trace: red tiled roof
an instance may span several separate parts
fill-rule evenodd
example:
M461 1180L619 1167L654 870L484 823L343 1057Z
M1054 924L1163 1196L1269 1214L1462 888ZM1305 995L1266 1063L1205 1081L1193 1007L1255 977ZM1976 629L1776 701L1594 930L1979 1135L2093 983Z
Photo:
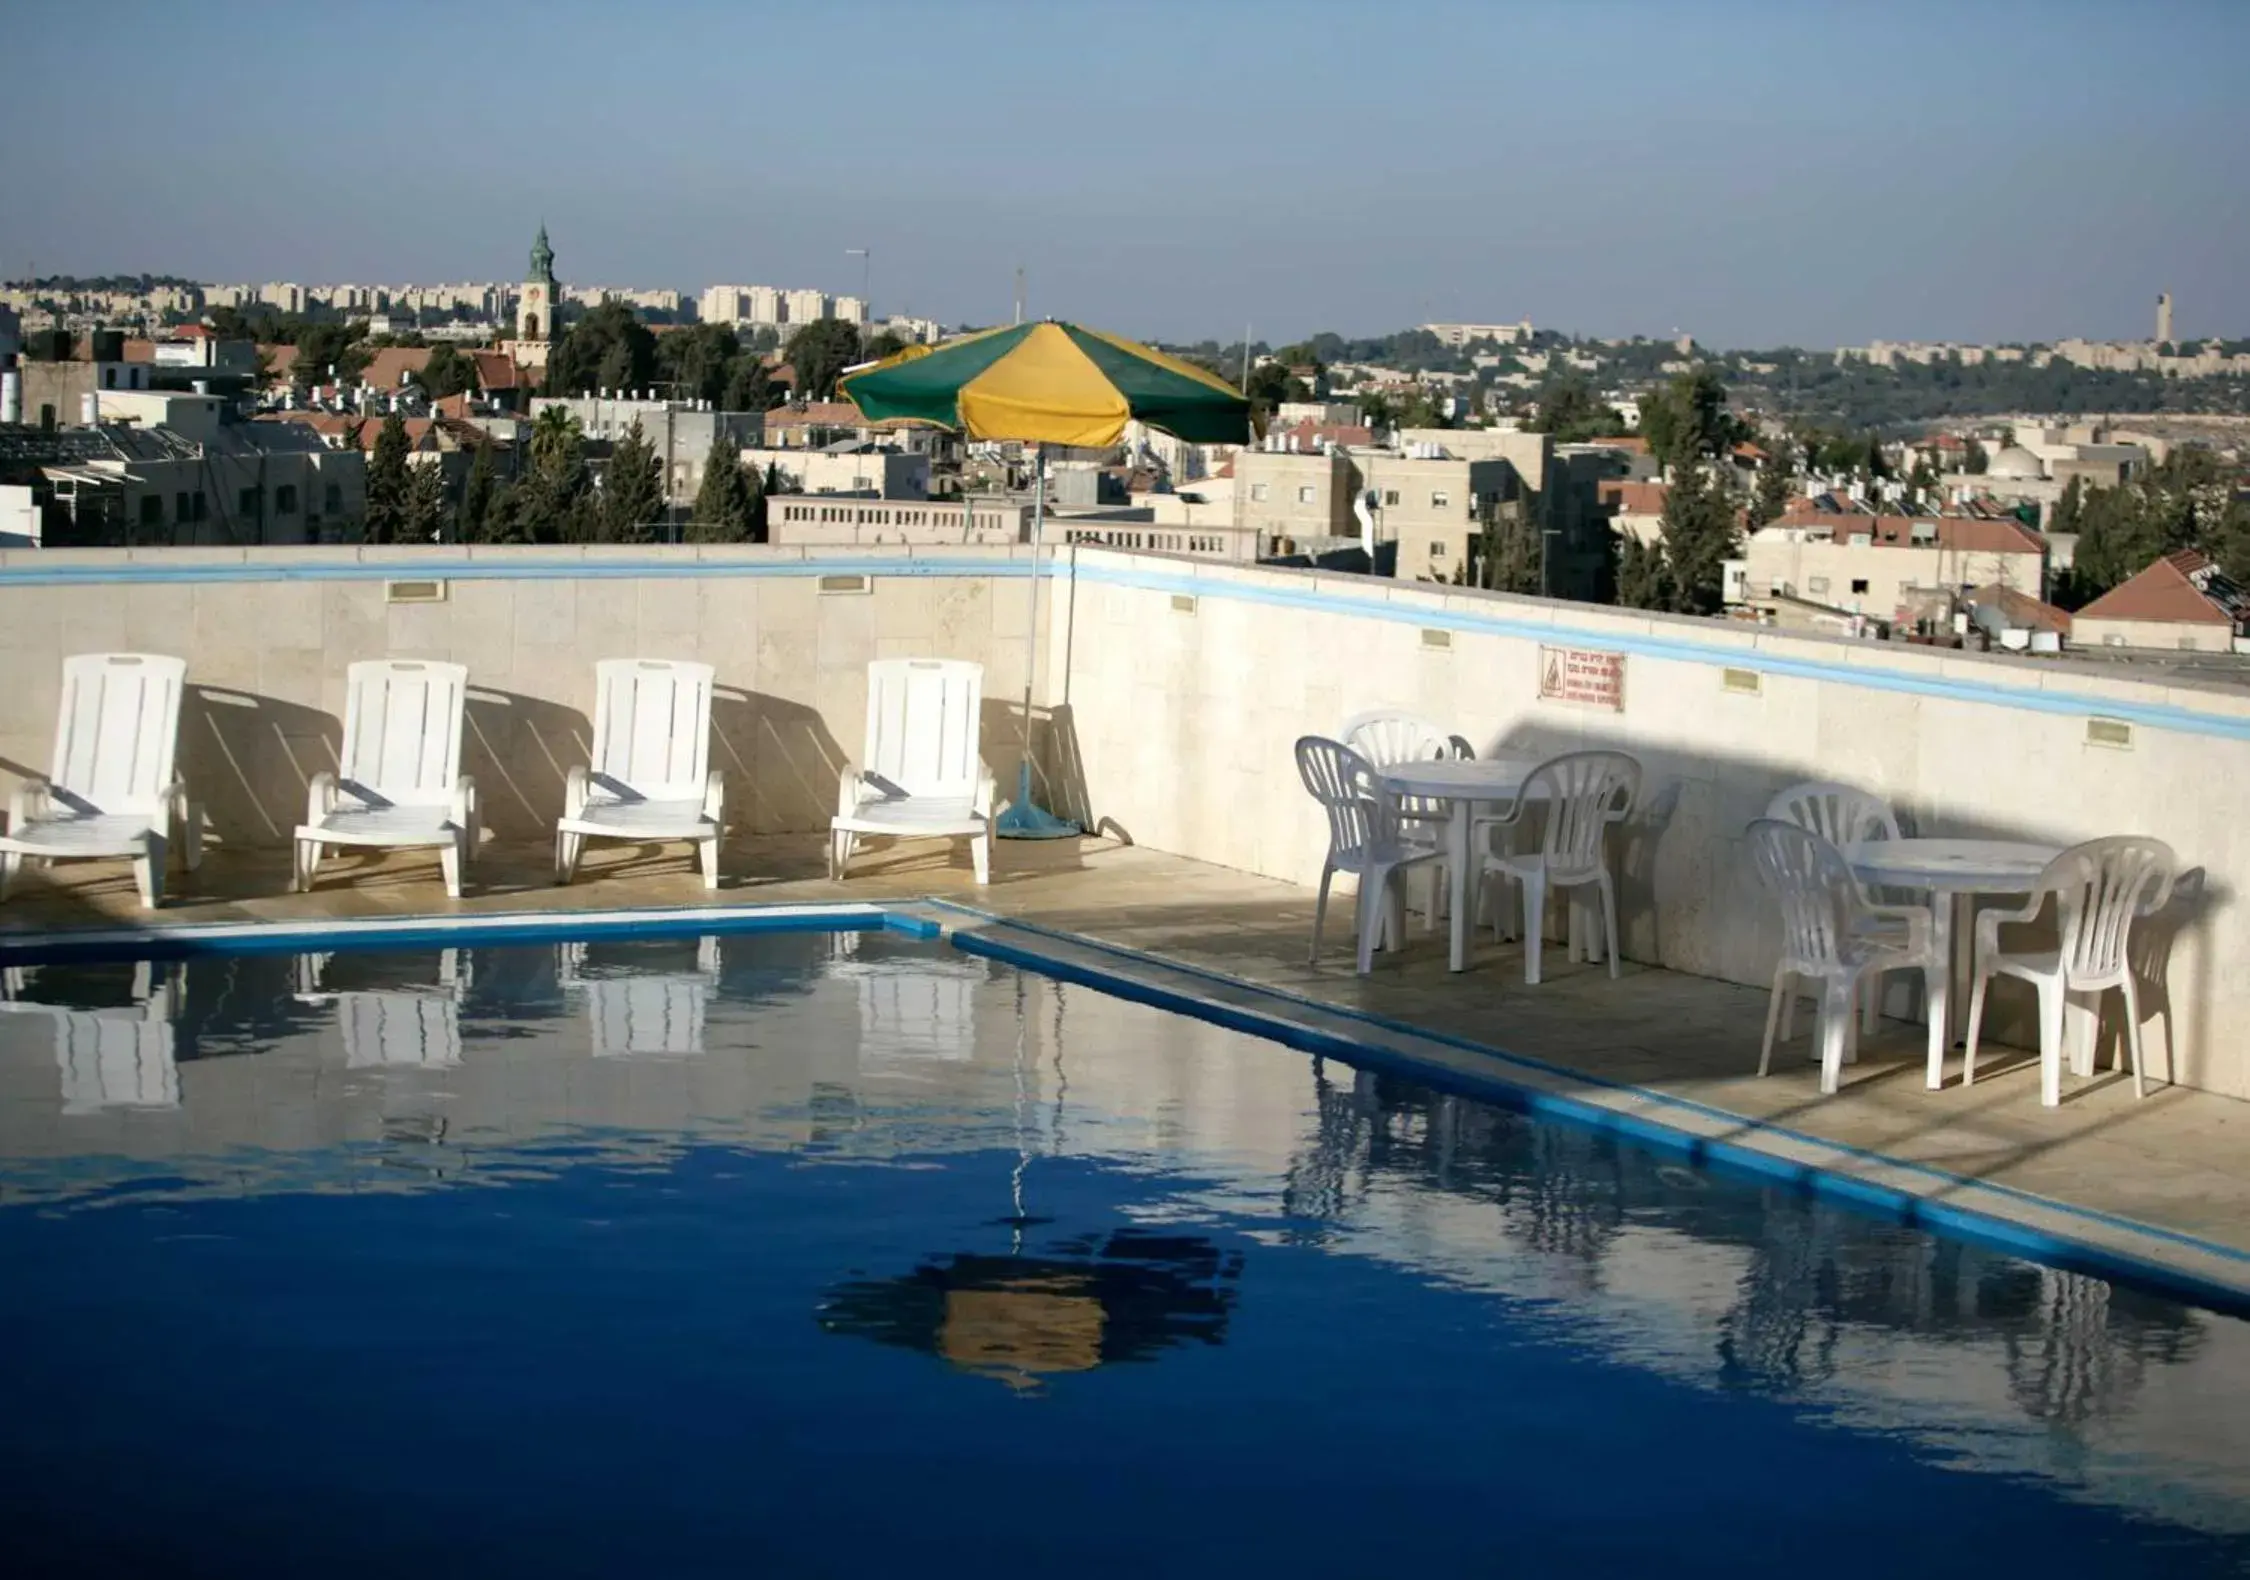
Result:
M169 332L170 338L178 340L201 339L217 339L217 331L201 323L192 323L175 327Z
M1332 445L1371 446L1374 437L1372 428L1364 425L1319 424L1310 419L1304 419L1295 424L1270 430L1283 436L1296 438L1300 450L1316 450L1323 439Z
M2068 612L2003 584L1995 583L1977 589L1968 595L1967 602L1978 605L1987 605L1998 608L2012 625L2058 633L2067 637L2072 630L2072 618Z
M2192 579L2213 569L2211 560L2194 550L2183 550L2160 559L2078 611L2078 618L2139 622L2235 625L2236 618L2226 605L2210 595Z
M1649 454L1649 447L1647 441L1639 436L1626 436L1598 437L1583 441L1588 444L1621 450L1633 454Z
M360 375L360 381L377 390L396 390L404 381L403 375L410 373L418 376L424 369L431 353L428 347L385 347L374 352Z
M1915 542L1915 528L1935 528L1935 547L1949 552L1991 554L2043 554L2046 546L2042 538L2013 517L1991 518L1946 517L1940 518L1914 518L1795 511L1769 525L1828 533L1837 544L1848 544L1854 536L1867 536L1875 547L1926 547L1932 544Z
M1614 515L1649 516L1662 514L1669 492L1668 485L1652 482L1609 479L1598 482L1599 502Z
M299 348L292 344L260 344L256 350L266 359L270 377L283 380L289 376L299 355Z
M487 391L511 390L527 386L531 381L511 356L503 352L479 350L467 353L474 366L481 388Z

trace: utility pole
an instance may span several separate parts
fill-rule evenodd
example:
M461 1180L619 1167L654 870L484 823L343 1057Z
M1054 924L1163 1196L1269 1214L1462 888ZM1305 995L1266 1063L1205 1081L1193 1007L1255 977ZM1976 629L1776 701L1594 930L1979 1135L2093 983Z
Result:
M1015 271L1014 324L1021 325L1024 319L1025 295L1025 272L1023 266L1019 264Z

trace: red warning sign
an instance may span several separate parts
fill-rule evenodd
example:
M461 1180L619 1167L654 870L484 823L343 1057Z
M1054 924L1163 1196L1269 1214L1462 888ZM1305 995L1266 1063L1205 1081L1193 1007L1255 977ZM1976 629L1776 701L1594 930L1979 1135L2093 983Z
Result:
M1621 653L1542 646L1540 650L1540 699L1623 711L1625 657Z

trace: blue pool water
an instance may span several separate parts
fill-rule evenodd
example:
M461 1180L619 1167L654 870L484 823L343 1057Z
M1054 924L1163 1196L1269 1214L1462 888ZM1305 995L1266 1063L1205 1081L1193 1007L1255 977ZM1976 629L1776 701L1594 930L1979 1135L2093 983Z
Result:
M1852 1214L983 960L878 934L766 936L24 968L0 1023L0 1522L10 1574L310 1575L1461 1574L2211 1575L2250 1564L2250 1330L2238 1321Z

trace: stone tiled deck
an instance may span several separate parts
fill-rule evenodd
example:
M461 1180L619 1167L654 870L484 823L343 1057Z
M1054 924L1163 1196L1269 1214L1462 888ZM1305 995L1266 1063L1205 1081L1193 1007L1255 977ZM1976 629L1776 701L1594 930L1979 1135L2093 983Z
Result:
M1822 1099L1800 1035L1768 1080L1753 1076L1765 998L1758 990L1628 964L1620 981L1548 950L1547 983L1526 988L1517 947L1481 942L1469 973L1445 971L1443 936L1412 932L1408 947L1363 980L1350 971L1347 906L1332 909L1332 938L1317 971L1304 962L1313 898L1308 890L1154 852L1095 840L1001 844L989 888L975 887L964 861L926 844L866 854L845 886L826 881L818 836L736 841L727 854L728 882L715 896L701 886L685 853L594 847L575 886L552 887L544 848L489 846L476 868L470 898L447 901L428 852L331 861L312 895L289 894L286 852L212 853L200 874L176 876L165 922L270 920L816 901L944 899L1452 1036L1470 1039L1605 1081L1630 1083L1760 1122L2250 1252L2250 1104L2160 1085L2136 1102L2122 1073L2070 1081L2057 1111L2038 1105L2035 1060L2018 1049L1992 1048L1973 1089L1960 1085L1957 1060L1941 1093L1923 1089L1919 1028L1892 1024L1867 1043L1838 1097ZM72 865L33 876L0 914L0 934L144 920L122 863ZM2160 1071L2162 1037L2149 1050Z

